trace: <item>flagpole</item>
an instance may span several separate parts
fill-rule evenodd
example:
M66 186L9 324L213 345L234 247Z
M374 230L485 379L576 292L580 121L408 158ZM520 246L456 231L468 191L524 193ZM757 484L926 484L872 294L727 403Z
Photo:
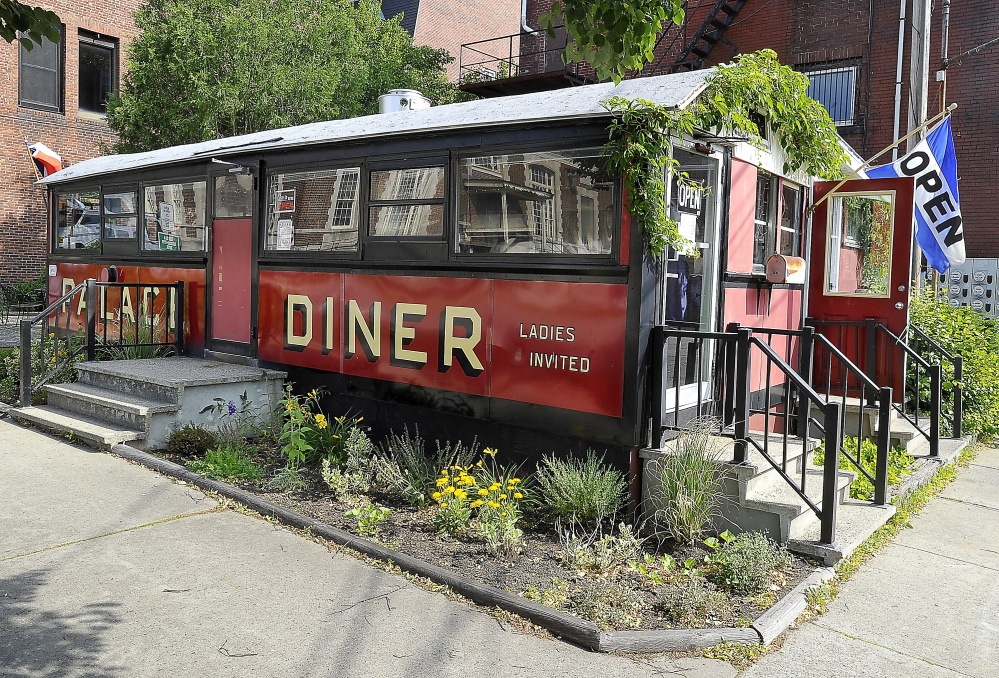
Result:
M842 186L848 181L852 179L865 169L869 167L874 160L896 147L925 128L933 124L950 113L959 106L955 103L950 105L945 109L922 124L912 130L889 146L872 156L818 200L813 203L806 211L806 215L810 214L823 202L830 197Z
M36 180L40 180L43 178L39 171L30 147L30 144L26 137L24 137L24 142L26 146L26 150L29 156L29 160L32 168L36 176Z

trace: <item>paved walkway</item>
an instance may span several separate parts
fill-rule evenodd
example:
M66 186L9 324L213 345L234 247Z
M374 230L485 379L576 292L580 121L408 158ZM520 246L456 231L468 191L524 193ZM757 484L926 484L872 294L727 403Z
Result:
M726 663L702 659L631 659L593 653L563 642L517 634L476 608L412 586L407 580L327 549L265 520L218 508L215 502L197 490L110 455L88 451L0 419L0 677L71 678L170 676L181 678L245 676L291 678L320 676L436 678L446 676L644 677L731 678L736 672Z
M806 677L811 678L955 678L962 676L985 678L999 677L999 450L980 451L976 461L939 495L885 551L869 561L843 588L827 613L791 632L784 646L742 674L742 678Z

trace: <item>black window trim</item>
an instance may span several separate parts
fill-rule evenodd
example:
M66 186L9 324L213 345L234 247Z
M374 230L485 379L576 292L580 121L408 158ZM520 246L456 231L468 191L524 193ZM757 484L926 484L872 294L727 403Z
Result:
M148 258L161 257L168 261L179 260L192 260L207 261L209 240L208 234L209 226L209 208L208 173L203 174L161 177L138 182L137 196L139 203L137 233L139 258ZM144 249L142 234L145 228L145 196L144 191L147 186L160 186L174 184L193 183L199 181L206 182L204 223L205 233L202 251L167 251L156 249Z
M61 114L65 114L65 80L66 60L65 56L66 28L63 23L59 28L60 34L60 40L56 47L58 52L57 57L56 95L57 103L54 107L40 102L27 101L21 97L24 88L23 81L23 73L22 56L26 50L22 45L18 44L18 107L28 109Z
M360 247L363 253L365 242L380 244L403 243L424 243L430 245L450 242L450 232L453 228L448 198L450 187L454 180L454 176L449 159L446 155L437 154L413 158L387 159L370 162L362 173L363 186L362 197L363 197L361 223L363 239ZM372 174L376 172L405 170L406 169L441 168L444 172L444 190L441 198L376 200L371 197L371 186ZM370 215L372 208L395 206L419 206L422 205L442 205L442 233L438 235L375 235L370 232ZM448 261L450 257L444 257L441 261Z
M84 43L109 49L111 53L111 84L110 93L118 92L120 69L120 40L116 37L87 30L82 28L78 28L78 54L79 56L79 45ZM78 55L77 79L78 104L77 111L88 116L96 116L102 118L107 117L105 101L105 111L97 111L83 108L80 104L80 59Z

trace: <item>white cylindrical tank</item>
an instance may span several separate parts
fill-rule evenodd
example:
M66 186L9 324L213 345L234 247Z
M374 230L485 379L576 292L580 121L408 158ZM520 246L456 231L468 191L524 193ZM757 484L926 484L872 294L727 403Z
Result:
M431 102L420 91L409 89L394 89L379 97L379 113L390 113L402 111L426 109L431 106Z

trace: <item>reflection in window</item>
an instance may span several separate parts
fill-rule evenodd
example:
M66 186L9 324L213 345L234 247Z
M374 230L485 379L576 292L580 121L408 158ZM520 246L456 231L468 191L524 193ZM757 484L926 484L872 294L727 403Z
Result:
M57 197L57 222L55 248L60 249L68 249L77 250L84 249L100 251L100 195L97 190L72 193L60 193Z
M275 251L356 251L358 247L359 214L358 195L360 168L343 168L318 171L275 174L269 178L266 223L265 249Z
M206 181L196 181L183 183L149 186L144 187L144 208L143 249L167 251L205 251L205 219Z
M405 237L420 236L441 236L443 232L443 206L445 173L443 167L424 167L371 172L371 202L408 202L413 204L396 204L383 206L371 205L369 217L369 234L373 236Z
M244 218L252 216L252 190L254 177L250 174L229 174L215 177L214 194L214 218Z
M767 258L773 251L772 247L767 247L775 211L773 205L774 186L775 181L773 176L760 170L757 176L756 199L754 218L754 238L753 263L759 265L765 264Z
M137 235L137 208L136 193L132 191L122 191L113 193L105 193L103 198L104 208L104 239L135 239Z
M613 180L606 171L600 148L580 150L486 156L462 160L459 205L458 249L463 253L532 253L586 255L606 255L612 253L614 234Z
M888 296L889 291L892 237L893 200L891 194L877 195L836 195L829 200L827 238L827 293L854 295Z
M779 230L779 240L777 248L777 253L788 256L800 256L800 249L802 213L802 189L785 182L782 186L781 216Z

